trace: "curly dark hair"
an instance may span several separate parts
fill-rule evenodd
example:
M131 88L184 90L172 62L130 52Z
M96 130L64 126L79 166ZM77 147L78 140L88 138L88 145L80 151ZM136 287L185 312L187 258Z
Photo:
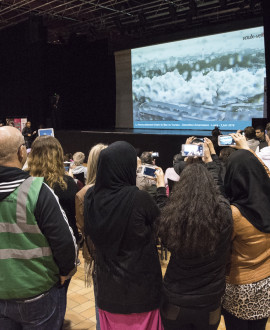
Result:
M172 252L186 258L197 256L206 255L214 251L219 241L221 232L230 225L228 218L223 216L224 205L220 201L221 196L212 176L203 164L195 163L186 167L181 174L180 180L175 184L174 189L166 206L162 209L160 219L159 236L166 247Z

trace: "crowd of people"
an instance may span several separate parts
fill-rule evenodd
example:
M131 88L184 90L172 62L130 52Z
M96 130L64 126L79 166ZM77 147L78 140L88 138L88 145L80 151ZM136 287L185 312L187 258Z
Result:
M81 152L65 156L60 142L52 136L37 137L33 142L29 154L26 147L28 132L24 137L17 128L9 126L0 127L0 279L0 329L42 329L58 330L63 328L68 287L79 263L78 251L81 247L85 268L85 282L87 287L93 283L96 306L97 329L134 330L192 330L216 330L223 314L227 330L264 330L270 313L270 123L264 128L247 127L244 131L231 134L235 143L233 147L219 147L218 142L219 128L215 129L211 138L189 137L185 143L203 145L203 157L174 155L173 165L164 172L156 163L154 153L147 150L139 158L134 147L125 141L115 142L109 145L97 144L90 149L87 164L83 164L86 156ZM162 274L157 245L158 240L171 253L164 278Z

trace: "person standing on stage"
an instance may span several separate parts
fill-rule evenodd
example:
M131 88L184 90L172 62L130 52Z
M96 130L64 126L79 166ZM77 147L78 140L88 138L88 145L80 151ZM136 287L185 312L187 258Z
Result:
M22 135L24 136L26 147L27 149L31 148L31 145L33 140L36 133L36 131L33 131L31 127L31 122L29 121L28 120L25 127L24 127L22 131Z

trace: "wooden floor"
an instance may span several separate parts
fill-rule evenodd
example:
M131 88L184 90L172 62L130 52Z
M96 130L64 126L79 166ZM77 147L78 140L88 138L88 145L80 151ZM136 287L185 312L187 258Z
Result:
M88 288L85 287L84 276L84 264L82 256L80 251L79 259L80 257L81 264L78 268L78 271L72 279L68 289L67 308L65 320L71 321L69 326L64 327L63 329L68 330L93 330L96 328L95 307L93 288L94 287ZM163 275L165 273L167 265L167 261L161 261ZM222 317L218 330L226 330ZM270 318L267 324L266 330L270 330Z

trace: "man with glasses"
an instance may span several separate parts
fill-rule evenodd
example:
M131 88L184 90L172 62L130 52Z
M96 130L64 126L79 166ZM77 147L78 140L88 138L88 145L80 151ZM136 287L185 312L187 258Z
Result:
M72 230L69 226L65 214L61 208L57 198L49 187L43 182L43 178L29 176L22 168L26 160L27 154L24 138L18 129L6 126L0 128L0 277L1 281L0 290L0 329L15 329L61 329L66 309L66 293L63 285L66 279L75 272L75 264L77 252L76 243Z

